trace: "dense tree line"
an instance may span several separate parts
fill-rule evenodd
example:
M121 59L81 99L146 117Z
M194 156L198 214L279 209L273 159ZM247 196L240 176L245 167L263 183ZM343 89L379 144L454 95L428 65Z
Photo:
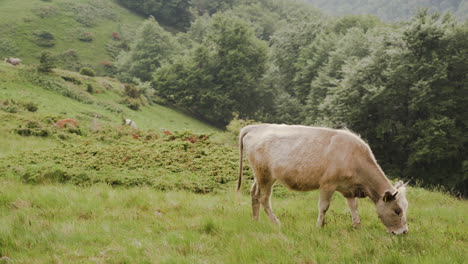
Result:
M389 25L372 16L327 17L308 5L295 2L293 6L281 0L241 1L225 1L223 5L211 5L217 1L199 0L200 8L191 13L193 23L183 32L171 34L158 25L159 19L150 18L143 24L130 50L122 52L118 59L119 77L125 81L150 82L159 97L219 126L225 126L236 116L242 119L253 119L265 122L346 127L360 134L371 146L384 169L390 177L414 178L428 185L440 185L468 194L468 139L467 135L468 115L466 110L468 90L468 24L460 22L452 16L422 11L402 25Z

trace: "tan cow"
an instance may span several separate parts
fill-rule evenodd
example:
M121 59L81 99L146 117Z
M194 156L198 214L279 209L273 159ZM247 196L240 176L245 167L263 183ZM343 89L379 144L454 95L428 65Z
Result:
M271 221L279 224L278 218L272 213L270 198L273 185L277 180L292 190L305 191L320 189L317 226L323 227L325 223L325 214L329 207L331 196L336 191L340 192L347 200L351 213L354 227L360 227L360 220L357 210L357 198L369 197L375 204L379 218L392 234L404 234L408 232L406 220L406 214L408 205L405 195L405 184L399 182L393 187L377 163L369 146L358 136L346 130L339 130L316 127L263 124L244 127L239 134L240 156L240 163L239 180L237 190L241 188L243 152L244 148L253 171L255 178L251 191L253 218L259 220L260 203Z
M5 58L4 61L11 64L15 66L18 65L22 64L21 63L21 59L17 58Z

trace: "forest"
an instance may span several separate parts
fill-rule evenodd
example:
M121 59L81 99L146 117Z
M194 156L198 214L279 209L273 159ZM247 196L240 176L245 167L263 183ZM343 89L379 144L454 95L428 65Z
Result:
M416 180L426 185L443 185L449 190L466 195L468 190L467 130L468 116L466 109L468 90L468 24L449 14L423 9L408 21L397 23L386 23L371 15L327 16L307 3L275 0L250 1L246 0L211 1L207 0L153 1L136 1L118 0L122 5L149 16L132 39L129 49L121 52L112 71L123 81L151 84L157 95L168 102L222 128L235 118L264 122L324 126L349 129L359 134L369 143L382 167L390 177Z

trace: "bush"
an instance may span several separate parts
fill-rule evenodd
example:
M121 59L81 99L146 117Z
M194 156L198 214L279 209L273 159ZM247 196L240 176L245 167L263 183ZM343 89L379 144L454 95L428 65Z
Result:
M24 105L27 111L28 110L30 112L35 112L39 109L38 108L37 104L36 104L32 102L28 102L24 104Z
M129 103L127 106L131 109L137 111L140 109L140 103L138 102L132 101L134 102Z
M2 109L6 112L11 113L17 113L18 111L17 107L13 105L9 105L11 106L8 106Z
M38 7L40 8L34 9L34 13L41 18L44 18L53 16L57 14L58 13L58 9L54 6L53 6L47 5L49 6Z
M94 93L94 89L92 85L91 84L87 84L87 92L91 94Z
M139 99L132 98L128 97L127 97L120 102L125 105L129 108L133 110L138 111L140 109L141 103Z
M125 84L124 87L125 91L125 95L126 95L131 98L140 98L140 96L142 92L139 88L134 85L130 84Z
M61 76L62 79L68 82L74 83L75 84L80 85L83 83L80 80L74 77L70 76Z
M41 54L39 67L37 67L38 71L43 72L51 72L51 71L55 66L55 62L53 58L52 53L48 51L43 51Z
M90 32L83 32L79 35L79 39L80 41L89 42L93 41L94 37L92 33Z
M34 41L36 45L44 47L51 47L55 45L55 38L53 34L47 31L36 31L32 34L35 36L35 40Z
M80 74L82 75L91 76L89 77L94 77L95 75L95 73L93 69L86 67L84 67L80 69Z
M38 105L32 102L24 102L18 101L11 99L6 99L8 100L0 101L0 109L6 112L13 113L17 113L20 108L23 108L31 112L36 112L38 109Z

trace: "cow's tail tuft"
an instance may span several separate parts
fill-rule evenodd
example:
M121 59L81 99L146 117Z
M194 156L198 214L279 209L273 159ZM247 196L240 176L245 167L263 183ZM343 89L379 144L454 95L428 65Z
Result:
M243 139L247 133L248 132L246 128L244 128L240 131L239 136L239 175L238 179L237 192L239 192L241 187L242 182L243 170Z

